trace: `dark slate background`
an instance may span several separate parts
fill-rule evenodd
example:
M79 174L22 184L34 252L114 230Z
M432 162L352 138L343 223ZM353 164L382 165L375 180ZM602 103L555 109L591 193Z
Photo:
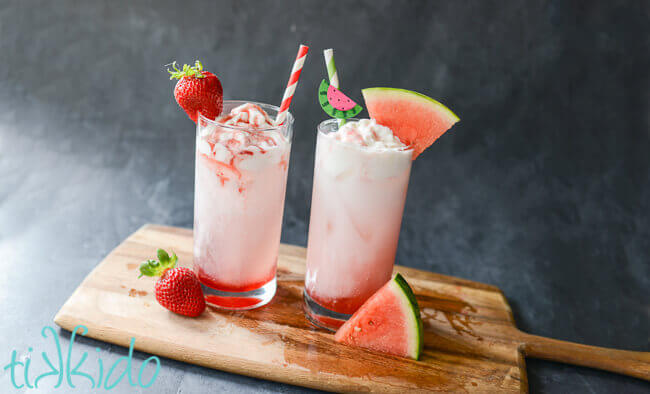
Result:
M177 107L163 65L173 60L191 62L198 57L222 79L226 97L279 103L299 42L312 47L292 108L297 119L289 179L282 241L306 245L316 123L325 118L316 101L317 83L326 75L321 50L334 47L343 90L359 100L361 87L390 86L413 89L440 99L460 115L462 121L417 160L413 168L397 259L399 263L500 286L512 304L519 328L534 334L609 347L650 351L650 129L649 125L650 11L649 2L477 1L296 1L174 1L7 1L0 4L0 309L0 363L5 365L13 348L24 358L30 345L37 354L46 346L39 333L96 262L133 231L148 222L191 227L193 192L193 125ZM650 388L642 381L598 371L528 359L528 373L531 392L642 392ZM304 389L242 377L163 359L163 369L151 392L184 393L231 391L299 392ZM83 339L73 354L99 347L106 366L125 354L124 348ZM0 391L10 390L8 374L0 370ZM124 382L114 392L133 392ZM148 356L137 353L136 366ZM61 331L64 347L70 336ZM43 381L47 393L54 385Z

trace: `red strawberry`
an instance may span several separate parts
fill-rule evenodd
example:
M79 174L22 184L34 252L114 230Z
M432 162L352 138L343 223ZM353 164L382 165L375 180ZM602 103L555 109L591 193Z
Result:
M220 81L213 73L203 70L202 64L197 60L194 67L185 64L182 70L179 70L175 62L172 63L173 70L167 70L171 74L170 79L179 79L174 90L174 97L179 105L196 124L199 112L206 117L210 119L214 119L220 115L223 107L223 89Z
M140 265L141 276L160 276L155 285L155 297L160 305L171 311L185 316L194 317L198 316L205 310L206 306L204 295L199 281L194 272L186 268L182 267L175 268L178 257L174 254L171 258L165 250L158 249L157 253L159 261L153 260L148 260Z

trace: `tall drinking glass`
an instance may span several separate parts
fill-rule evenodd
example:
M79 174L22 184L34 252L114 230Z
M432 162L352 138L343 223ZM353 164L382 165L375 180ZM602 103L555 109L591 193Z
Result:
M276 289L276 272L294 117L289 113L285 122L280 126L261 129L237 126L228 126L202 116L197 120L196 139L195 194L194 217L194 269L203 287L208 303L220 308L235 310L252 309L268 303L274 296ZM223 113L227 114L234 108L246 103L245 101L224 101ZM271 118L275 118L279 108L266 104L254 103L267 112Z
M329 134L337 131L339 126L335 118L321 122L318 126L311 212L309 229L304 299L307 317L316 325L330 329L336 329L374 293L391 278L412 162L412 149L373 150L368 148L339 141Z

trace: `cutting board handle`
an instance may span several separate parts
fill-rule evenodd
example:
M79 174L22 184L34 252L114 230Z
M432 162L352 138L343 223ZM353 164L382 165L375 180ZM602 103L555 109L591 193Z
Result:
M585 345L522 333L522 349L525 355L529 357L594 368L631 376L650 381L650 353L612 349Z

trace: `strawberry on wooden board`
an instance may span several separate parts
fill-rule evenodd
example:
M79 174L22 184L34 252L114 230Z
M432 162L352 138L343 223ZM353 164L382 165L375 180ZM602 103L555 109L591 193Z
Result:
M162 249L157 250L158 261L154 260L149 260L140 264L140 276L160 276L155 285L155 297L160 305L173 312L190 317L194 317L198 316L205 310L206 306L204 295L199 281L193 271L183 267L175 267L178 259L174 252L171 258L168 253Z
M206 117L213 120L220 115L223 107L223 90L220 80L212 73L207 71L203 71L203 67L200 61L196 60L195 65L192 66L185 64L182 69L178 68L176 62L171 63L172 70L166 70L171 74L170 79L179 79L174 90L174 97L179 105L196 124L199 112Z

